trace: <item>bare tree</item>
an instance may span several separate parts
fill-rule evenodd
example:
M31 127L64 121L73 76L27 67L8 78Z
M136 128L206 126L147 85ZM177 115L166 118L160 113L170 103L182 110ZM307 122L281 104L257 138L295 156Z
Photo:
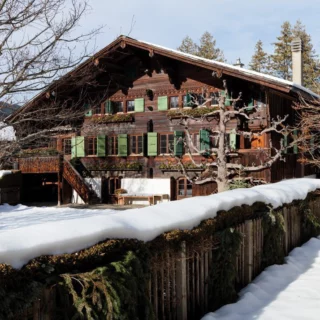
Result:
M283 136L288 135L289 130L285 123L288 116L280 117L271 121L269 125L264 127L258 132L253 132L247 128L243 128L235 127L231 132L227 130L227 123L236 117L241 122L245 122L262 119L258 116L255 116L247 111L253 108L256 110L257 106L246 106L242 101L242 96L241 92L236 99L230 98L226 81L224 81L224 94L219 93L218 100L218 106L211 111L200 117L191 116L186 112L182 110L178 111L179 117L178 121L184 128L184 137L180 137L176 143L183 143L186 153L189 157L193 168L203 169L202 173L194 174L191 176L187 169L185 162L180 158L175 156L176 161L188 180L196 184L202 184L208 182L217 182L217 192L223 191L229 188L230 184L236 181L259 183L265 182L253 178L251 173L260 171L271 167L276 161L285 160L283 156L287 147L284 143ZM242 136L250 141L270 133L279 134L280 138L279 147L273 146L270 138L269 148L258 148L256 155L256 162L249 165L244 165L237 161L240 154L235 142L237 136ZM192 131L191 121L203 122L203 128L209 133L210 137L216 139L216 144L205 149L200 148L194 142L191 131ZM208 103L208 99L201 103L195 98L192 102L193 105L204 106ZM194 153L204 156L200 163L195 158ZM211 126L212 120L214 118L215 124ZM230 133L233 141L230 141Z
M78 34L77 29L80 21L88 11L89 7L87 0L0 0L0 114L6 115L10 112L11 102L22 105L26 100L39 91L45 90L51 82L50 88L54 87L53 80L59 77L78 64L91 54L94 48L88 49L89 41L99 32L100 28L84 33ZM68 94L66 90L57 92L52 88L46 93L47 97L34 108L35 103L31 102L25 111L8 123L0 122L0 132L4 133L0 136L1 157L0 165L13 156L22 148L31 144L36 140L38 144L43 144L44 140L59 133L70 130L70 123L74 124L83 117L84 101L89 99L84 89L76 91L77 98ZM6 135L5 131L10 131L9 126L14 128L16 136L14 140ZM73 85L79 80L78 78L68 81ZM78 87L86 81L85 75ZM15 105L11 111L17 110Z

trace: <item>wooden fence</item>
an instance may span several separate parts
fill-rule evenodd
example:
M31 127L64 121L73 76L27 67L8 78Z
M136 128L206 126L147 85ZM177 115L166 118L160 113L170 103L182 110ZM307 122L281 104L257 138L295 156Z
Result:
M152 305L157 319L162 320L178 320L199 319L206 313L210 311L210 303L208 295L208 282L212 259L215 253L215 243L211 246L205 245L203 249L192 251L186 242L182 242L178 252L163 251L154 254L151 267L152 271L151 279L149 286L150 301ZM262 270L263 235L262 218L250 219L235 227L244 237L236 260L237 288L241 289L252 281ZM302 217L297 204L282 208L285 228L285 236L278 240L282 243L286 256L294 247L302 245ZM52 311L54 307L54 289L48 289L43 301L37 301L31 309L22 316L15 318L21 320L55 320ZM316 216L320 216L320 196L308 205ZM214 240L208 238L209 242Z

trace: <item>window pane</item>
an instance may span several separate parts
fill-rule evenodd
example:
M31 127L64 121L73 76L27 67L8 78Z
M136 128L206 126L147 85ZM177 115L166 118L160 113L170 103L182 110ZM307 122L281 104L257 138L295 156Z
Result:
M174 149L174 136L173 134L169 134L168 137L168 151L166 152L170 153L170 149L172 153Z
M185 194L185 181L186 180L182 179L180 181L179 179L178 186L178 195L180 196L184 196Z
M131 101L127 101L127 112L135 111L134 110L134 100L129 100Z
M175 97L170 97L170 109L174 108L178 108L179 107L178 102L178 96L173 96Z
M186 196L192 196L192 186L191 182L187 180L186 182L187 186L186 192Z
M113 103L113 107L114 113L121 112L123 112L123 102L121 101L114 101Z
M193 144L196 149L193 149L194 154L195 153L199 151L196 151L200 149L200 143L199 134L195 133L197 134L193 134Z
M219 97L218 93L212 93L210 94L211 100L211 105L218 105L219 103Z
M63 146L64 154L66 155L70 155L71 153L71 139L64 139L63 142Z
M167 153L167 135L160 135L160 153Z
M138 141L137 153L139 154L143 152L143 141L142 137L143 138L142 136L139 136L137 137Z

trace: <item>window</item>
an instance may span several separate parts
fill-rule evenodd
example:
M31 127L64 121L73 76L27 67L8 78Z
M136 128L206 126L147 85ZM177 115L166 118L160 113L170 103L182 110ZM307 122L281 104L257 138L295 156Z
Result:
M130 136L130 140L129 151L130 154L142 154L143 150L143 137L142 135L138 135L136 136Z
M193 94L192 97L191 101L195 104L193 105L202 105L204 104L206 100L204 96L205 95L199 94Z
M183 107L188 107L192 106L191 101L191 95L187 94L189 95L183 95Z
M118 137L116 136L112 136L108 138L108 154L111 155L118 155Z
M177 184L178 198L189 197L193 196L192 195L192 183L188 180L185 178L180 178L177 182L178 186Z
M219 105L219 94L216 92L212 92L214 93L210 93L211 103L211 105Z
M123 102L121 101L114 101L112 102L113 106L113 113L122 112L123 112Z
M191 134L191 138L192 144L190 146L190 152L193 153L197 153L198 151L196 150L200 150L200 138L199 133L193 133L195 134ZM193 147L192 149L192 145L196 148L194 149Z
M177 96L174 96L170 97L170 109L179 108L179 97Z
M135 104L134 100L130 100L128 101L127 102L127 112L130 112L135 111L135 107L134 109Z
M210 134L210 147L213 148L218 148L219 146L219 134L217 133L213 134Z
M99 105L95 105L97 106L93 106L91 109L92 111L92 115L102 114L101 113L101 106Z
M63 153L66 155L71 155L71 139L63 139Z
M110 179L109 177L108 186L108 191L109 195L111 195L115 194L115 190L121 188L121 177L111 177Z
M160 154L168 154L171 152L173 152L174 146L174 135L172 134L160 134Z
M96 137L86 137L85 140L85 154L89 156L92 155L96 155L96 151L97 139Z

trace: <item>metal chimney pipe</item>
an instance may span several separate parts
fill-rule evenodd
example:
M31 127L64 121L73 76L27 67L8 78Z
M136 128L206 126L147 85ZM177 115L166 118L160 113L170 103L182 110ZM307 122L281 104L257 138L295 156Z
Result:
M303 73L302 66L303 68L302 53L302 42L300 38L294 38L291 44L292 54L292 78L293 82L299 85L303 85Z

